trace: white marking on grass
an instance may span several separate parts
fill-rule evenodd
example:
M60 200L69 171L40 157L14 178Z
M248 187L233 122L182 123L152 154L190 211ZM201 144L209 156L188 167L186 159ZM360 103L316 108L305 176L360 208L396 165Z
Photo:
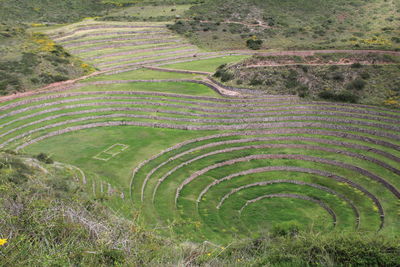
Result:
M123 144L118 144L118 143L112 145L106 149L102 151L93 157L93 158L98 160L107 161L111 159L125 150L130 146Z

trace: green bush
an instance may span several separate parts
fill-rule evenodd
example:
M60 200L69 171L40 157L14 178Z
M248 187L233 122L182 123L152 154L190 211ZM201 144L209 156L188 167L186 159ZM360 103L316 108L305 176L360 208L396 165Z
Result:
M36 157L37 160L38 158L38 160L47 164L52 164L53 162L53 161L47 154L43 153L39 153Z
M367 83L365 80L358 78L354 80L347 85L347 88L350 89L360 90L364 89Z
M362 64L358 62L351 64L351 68L361 68L362 66Z
M318 95L320 98L328 100L344 102L355 103L358 101L358 96L354 95L352 92L348 91L344 91L339 93L336 93L326 90L323 91L318 94Z
M250 49L254 50L258 50L261 49L263 42L262 40L258 39L248 39L246 42L246 46Z
M344 76L343 74L339 72L336 72L332 74L332 79L336 81L344 81Z
M222 72L221 75L221 80L222 82L226 82L232 80L234 77L235 76L231 73L224 71L226 72Z
M309 94L309 88L306 86L304 85L297 88L297 94L300 96L298 97L302 97L303 98L308 96Z

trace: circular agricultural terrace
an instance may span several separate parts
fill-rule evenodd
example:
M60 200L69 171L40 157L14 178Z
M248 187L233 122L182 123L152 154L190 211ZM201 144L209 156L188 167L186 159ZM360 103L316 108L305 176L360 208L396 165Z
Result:
M72 51L93 61L105 73L98 79L85 81L0 103L0 148L29 152L30 147L49 149L57 138L72 137L81 132L91 133L113 129L121 129L134 135L136 129L156 129L161 132L167 130L179 137L169 143L165 140L160 148L148 152L149 157L137 156L135 161L130 160L129 145L117 144L89 159L85 166L79 166L84 172L95 173L96 169L91 163L100 160L113 171L113 161L124 161L131 172L126 178L125 188L119 188L131 195L123 200L138 209L146 226L156 228L168 234L175 233L195 241L210 240L223 243L233 237L257 236L282 223L295 223L305 230L322 231L399 231L400 167L400 111L371 106L320 102L305 102L293 96L243 95L222 95L218 85L187 73L185 78L177 78L171 73L171 78L154 80L141 79L133 72L129 79L117 75L150 64L162 64L207 60L208 54L194 58L190 54L195 48L175 40L165 28L158 25L149 26L129 25L96 25L85 25L53 33L53 37ZM78 151L90 145L84 139L75 139L67 145ZM149 34L147 40L140 39L137 34L154 31L154 35ZM146 151L146 141L140 147ZM111 48L120 49L120 52L112 52ZM118 30L109 33L113 27Z

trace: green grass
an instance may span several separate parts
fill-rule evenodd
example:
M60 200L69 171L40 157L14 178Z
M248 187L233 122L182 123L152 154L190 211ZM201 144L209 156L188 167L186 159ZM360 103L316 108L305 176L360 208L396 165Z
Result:
M183 60L188 59L192 59L194 53L192 52L182 52L184 53L179 53L171 55L166 55L151 57L143 59L135 59L123 62L113 63L105 65L102 65L101 68L117 67L118 66L126 64L137 63L148 61L159 60L171 58L176 57L182 57L181 59ZM164 62L168 62L170 60L164 60Z
M86 58L90 57L116 53L123 52L129 52L141 49L146 49L165 46L176 45L176 43L163 43L159 44L153 44L141 45L133 46L119 47L115 48L101 49L101 53L98 52L100 51L91 51L79 53L78 56L81 58Z
M156 53L159 54L169 52L177 52L181 50L192 49L194 48L190 46L186 46L188 47L170 48L169 49L167 48L162 50L146 52L138 53L134 53L130 55L116 56L112 56L104 58L96 59L92 60L95 64L104 63L110 61L122 59L126 59L135 57L144 56L148 56L152 55ZM193 51L194 52L198 50Z
M194 74L178 73L173 73L167 72L157 71L146 69L140 69L138 70L130 71L112 75L102 76L97 76L84 80L83 82L101 81L122 80L145 79L192 79L196 77L196 75Z
M163 68L167 68L184 70L203 71L210 72L214 72L221 64L236 62L243 59L247 57L248 56L222 56L224 57L220 57L208 59L202 59L195 61L187 62L172 64L168 64L162 65Z

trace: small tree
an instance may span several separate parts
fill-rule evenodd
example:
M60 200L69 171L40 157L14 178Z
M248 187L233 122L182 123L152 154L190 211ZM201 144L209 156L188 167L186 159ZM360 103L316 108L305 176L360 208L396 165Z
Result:
M263 41L259 39L255 36L251 37L253 38L247 40L246 43L246 44L248 48L253 50L257 50L261 49L263 42Z

